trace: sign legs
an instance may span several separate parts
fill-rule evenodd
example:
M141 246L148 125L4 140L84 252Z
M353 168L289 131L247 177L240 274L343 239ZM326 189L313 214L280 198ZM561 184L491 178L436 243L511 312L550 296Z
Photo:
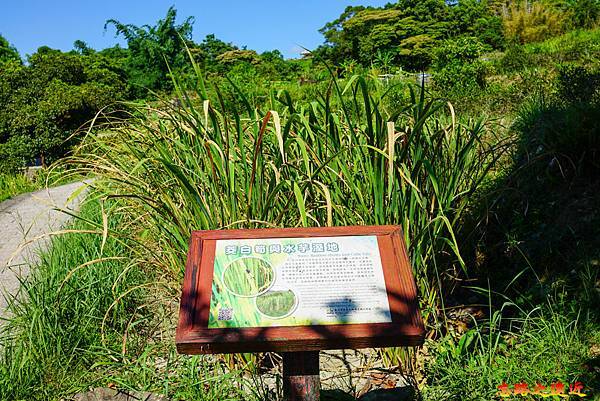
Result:
M304 352L291 352L283 353L283 384L284 398L288 401L320 401L320 395L319 357L319 351L308 351Z

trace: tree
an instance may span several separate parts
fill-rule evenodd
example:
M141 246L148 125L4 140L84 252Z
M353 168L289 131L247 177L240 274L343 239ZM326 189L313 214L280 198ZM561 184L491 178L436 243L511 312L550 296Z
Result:
M229 51L238 50L239 48L231 43L227 43L219 39L213 34L208 34L202 42L193 49L196 60L200 62L204 67L206 69L212 69L218 63L217 58L221 55Z
M299 76L301 68L297 61L285 60L282 53L278 50L274 50L272 51L265 51L260 56L260 62L258 66L261 75L269 78L272 80L291 80Z
M427 67L431 61L432 50L438 42L451 36L464 34L476 18L484 14L485 7L474 0L470 8L461 6L461 2L451 5L442 0L401 0L396 3L379 8L369 7L348 7L338 19L325 25L321 30L326 39L326 45L320 50L320 54L324 55L335 63L351 58L365 65L375 62L381 54L392 55L392 62L399 63L408 69L419 70ZM461 17L457 22L457 14Z
M216 60L221 63L225 65L232 65L241 62L246 62L252 64L258 64L260 61L258 54L252 50L231 50L223 53L217 56Z
M448 40L436 49L433 66L433 77L435 85L447 93L453 93L456 95L463 95L474 89L478 89L485 86L485 78L486 68L480 57L488 48L475 37L462 37L456 40Z
M131 24L125 24L113 19L108 20L105 25L105 30L109 26L114 26L116 30L116 36L123 36L127 42L129 53L127 58L126 67L130 82L134 88L136 97L142 97L146 95L148 90L171 90L171 81L168 77L170 69L174 71L183 71L189 66L189 60L185 48L194 46L191 40L194 18L189 16L182 24L176 25L177 10L170 6L164 19L159 20L154 26L146 25L141 27Z
M495 48L504 48L505 42L503 32L502 18L495 10L494 4L487 1L473 0L461 0L451 8L452 18L454 22L452 29L452 36L459 36L464 35L478 38L478 40Z
M504 46L502 22L500 16L495 14L486 0L462 0L453 2L441 0L400 0L395 3L389 3L383 7L347 7L338 19L326 24L320 31L327 42L316 51L317 55L338 65L348 59L356 60L364 65L378 62L381 54L391 55L393 64L400 64L407 69L420 70L428 67L432 61L433 49L449 38L467 36L477 37L482 43L488 44L495 48L500 48Z
M16 48L9 43L1 34L0 36L0 64L10 61L14 61L20 63L21 59L18 52Z
M94 49L90 48L87 43L81 40L76 40L73 45L74 51L80 54L85 55L89 55L93 53Z
M88 122L101 110L111 105L116 101L127 97L127 87L125 73L114 60L94 52L87 57L73 52L65 53L44 46L28 58L28 65L8 63L0 69L0 171L11 171L22 167L36 158L41 158L43 164L47 164L65 155L78 139L77 130Z

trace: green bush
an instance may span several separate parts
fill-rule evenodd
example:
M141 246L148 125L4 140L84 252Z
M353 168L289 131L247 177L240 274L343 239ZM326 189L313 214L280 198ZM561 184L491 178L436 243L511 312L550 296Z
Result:
M532 57L526 50L524 46L513 43L514 44L509 45L506 50L502 57L499 61L499 66L501 71L508 73L517 72L529 67L533 66L535 61Z
M464 37L457 40L446 41L444 45L436 49L435 54L435 60L433 66L433 77L435 85L443 93L467 93L471 91L483 88L485 86L486 66L480 57L488 48L475 38L471 37Z
M596 25L600 18L600 0L571 0L569 3L569 10L572 18L571 22L574 27L579 28L591 28Z
M600 95L600 71L593 72L585 67L571 64L559 66L557 81L558 97L567 104L576 103L594 103L598 101L597 96Z

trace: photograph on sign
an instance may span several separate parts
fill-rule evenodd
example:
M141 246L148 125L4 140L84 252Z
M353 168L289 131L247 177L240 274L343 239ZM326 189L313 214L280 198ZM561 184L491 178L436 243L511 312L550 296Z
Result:
M240 328L371 323L391 323L391 317L377 237L373 235L363 236L341 236L306 238L225 239L216 241L213 276L208 328Z

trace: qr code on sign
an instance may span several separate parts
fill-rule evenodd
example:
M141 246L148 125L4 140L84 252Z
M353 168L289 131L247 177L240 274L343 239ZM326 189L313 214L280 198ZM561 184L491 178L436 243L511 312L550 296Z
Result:
M233 319L233 308L220 308L218 314L218 321L228 321Z

